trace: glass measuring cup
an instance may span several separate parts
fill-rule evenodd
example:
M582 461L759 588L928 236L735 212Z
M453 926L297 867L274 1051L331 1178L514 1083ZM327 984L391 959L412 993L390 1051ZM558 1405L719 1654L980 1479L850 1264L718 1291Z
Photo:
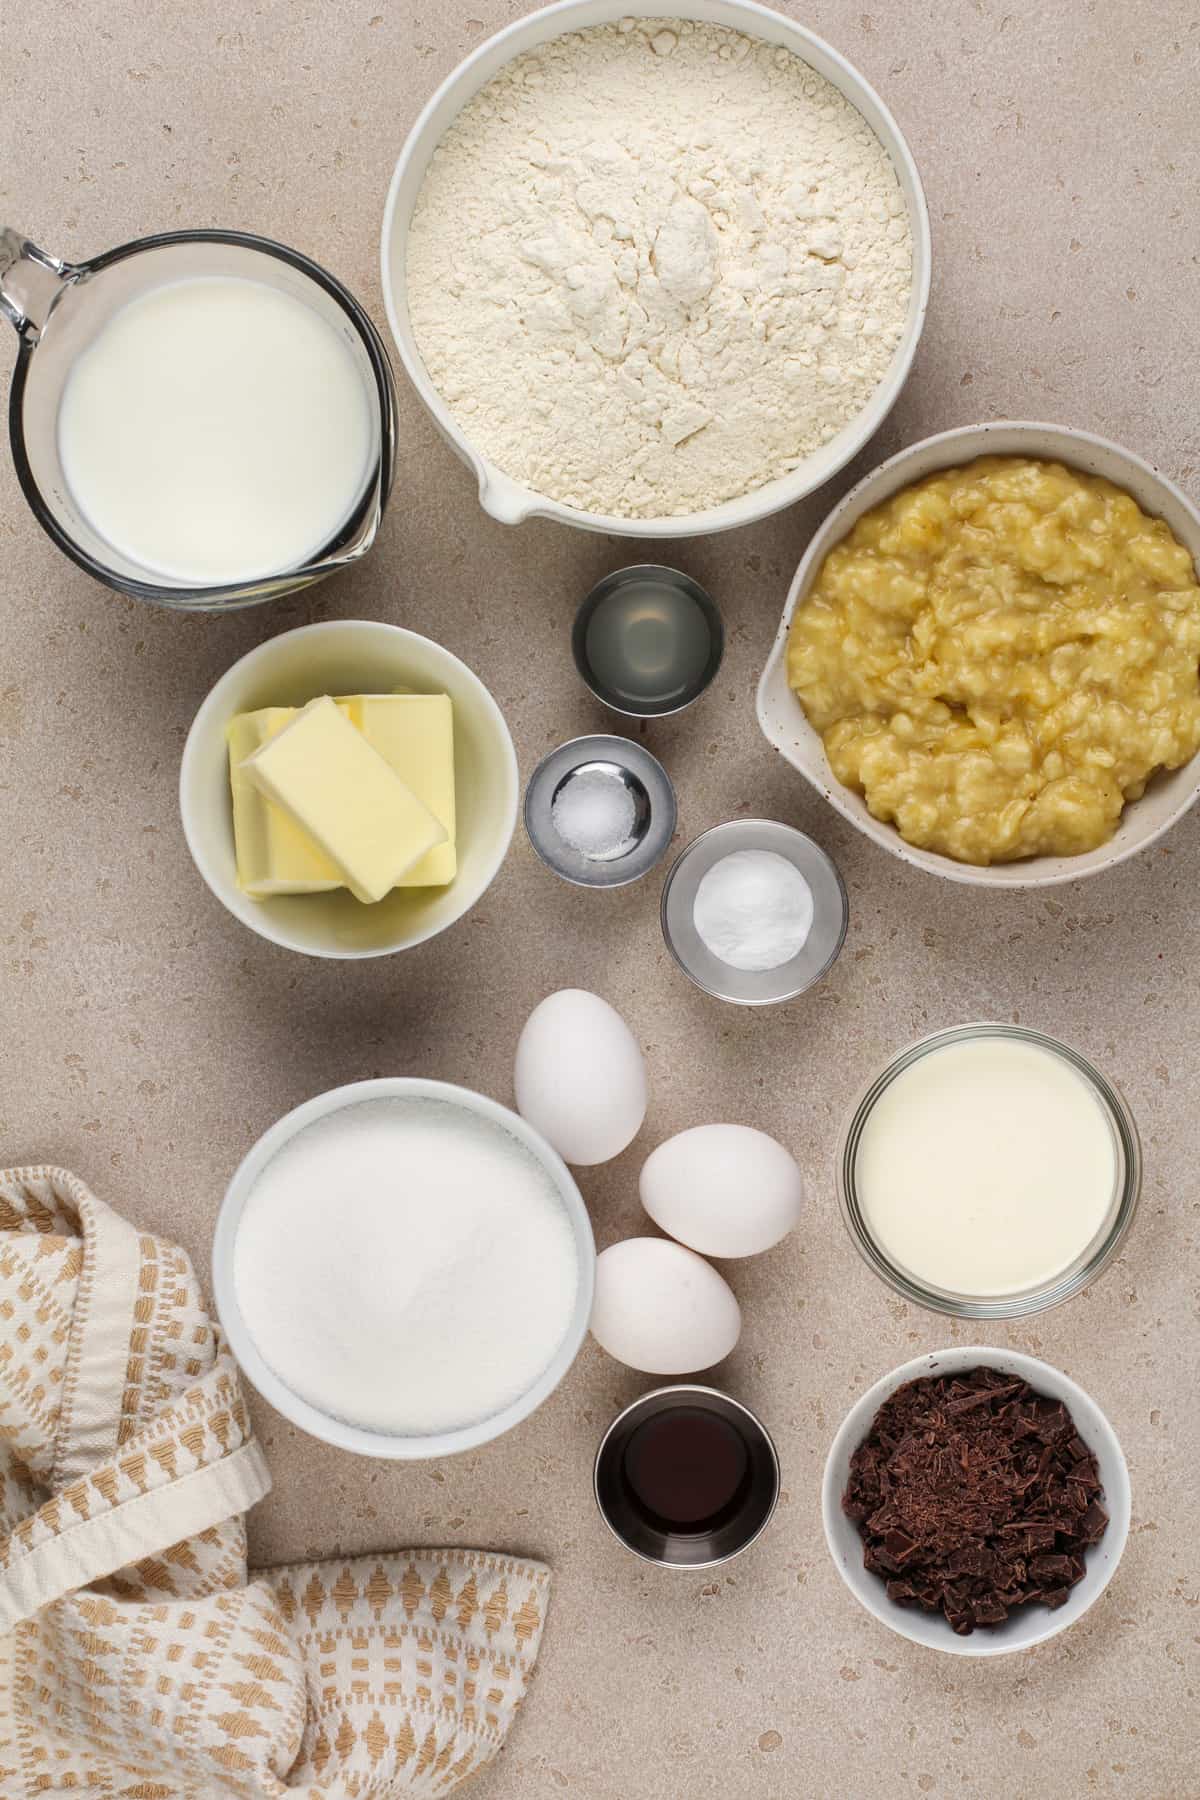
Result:
M385 349L367 314L348 291L319 265L292 249L253 234L211 230L166 233L135 240L82 263L68 263L45 253L12 229L0 228L0 312L18 332L19 348L10 399L10 441L18 478L35 518L60 549L89 574L119 592L179 610L218 610L256 604L304 587L361 558L374 542L394 476L396 415L395 388ZM61 394L73 363L120 307L166 283L204 276L239 277L266 284L307 304L340 334L375 400L375 445L365 487L335 536L302 564L264 576L212 586L190 584L150 573L96 532L77 505L65 477L59 453L57 425Z

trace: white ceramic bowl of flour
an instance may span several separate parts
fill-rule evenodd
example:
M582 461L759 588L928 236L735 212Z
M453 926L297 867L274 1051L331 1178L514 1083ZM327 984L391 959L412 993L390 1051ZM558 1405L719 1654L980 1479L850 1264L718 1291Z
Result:
M479 46L437 90L414 124L394 171L384 214L381 249L383 294L391 330L408 375L444 436L477 477L481 506L496 519L513 524L538 515L602 533L666 540L720 531L751 523L798 501L825 483L863 447L890 411L909 372L922 329L929 295L931 260L929 221L921 182L908 145L882 99L851 64L832 47L795 22L750 0L691 0L673 7L660 0L563 0L509 26ZM792 52L836 87L869 124L892 162L905 204L912 240L912 285L902 334L884 375L863 409L789 473L704 510L655 517L627 516L579 509L541 494L504 473L474 445L431 378L415 341L407 291L407 246L413 213L434 151L463 108L512 60L562 35L631 18L682 18L727 28Z
M422 1461L479 1447L518 1425L554 1391L572 1364L588 1329L596 1254L588 1213L573 1178L557 1153L521 1117L481 1094L444 1082L397 1076L350 1084L317 1096L277 1121L254 1145L231 1180L219 1215L213 1246L213 1289L220 1322L244 1374L278 1412L309 1434L333 1446L375 1458ZM382 1131L396 1144L398 1169L426 1170L430 1184L369 1193L357 1179L377 1151ZM414 1213L391 1241L386 1206L429 1208L423 1220ZM346 1179L329 1178L332 1146L341 1157ZM483 1175L487 1204L464 1190ZM429 1174L434 1138L440 1166ZM408 1254L392 1254L407 1236Z

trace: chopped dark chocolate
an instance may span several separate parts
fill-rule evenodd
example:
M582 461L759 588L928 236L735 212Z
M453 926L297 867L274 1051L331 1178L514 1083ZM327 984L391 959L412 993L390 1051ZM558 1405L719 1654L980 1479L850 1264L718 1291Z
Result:
M1082 1542L1089 1545L1097 1542L1107 1528L1108 1516L1103 1507L1093 1500L1080 1520L1078 1529Z
M1051 1554L1032 1557L1029 1565L1029 1574L1036 1580L1040 1581L1065 1579L1070 1581L1072 1574L1072 1558L1065 1554Z
M899 1605L941 1612L958 1635L1004 1623L1012 1609L1033 1601L1057 1609L1083 1575L1086 1550L1100 1539L1108 1523L1095 1456L1079 1435L1066 1405L1036 1392L1025 1382L984 1366L956 1375L918 1379L897 1389L877 1412L867 1436L853 1454L843 1507L864 1540L864 1567L884 1578L889 1598Z
M917 1547L915 1541L898 1529L885 1533L884 1547L889 1557L895 1560L901 1566Z

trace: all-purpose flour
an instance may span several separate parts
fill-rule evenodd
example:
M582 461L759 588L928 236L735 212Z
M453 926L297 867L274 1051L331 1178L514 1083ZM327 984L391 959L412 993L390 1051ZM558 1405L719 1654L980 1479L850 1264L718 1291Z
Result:
M679 514L709 507L787 473L861 411L886 371L904 325L911 287L911 238L905 206L890 159L872 130L836 89L794 55L724 28L680 20L627 20L554 40L514 60L464 108L434 154L414 213L408 245L408 297L415 337L428 370L471 442L503 470L539 492L585 510L637 517Z
M454 1429L492 1416L525 1392L549 1364L570 1326L579 1276L571 1225L552 1180L532 1154L504 1128L448 1101L379 1099L360 1102L327 1115L292 1138L264 1168L250 1192L234 1244L236 1296L247 1328L264 1360L291 1391L338 1419L382 1432L411 1435Z

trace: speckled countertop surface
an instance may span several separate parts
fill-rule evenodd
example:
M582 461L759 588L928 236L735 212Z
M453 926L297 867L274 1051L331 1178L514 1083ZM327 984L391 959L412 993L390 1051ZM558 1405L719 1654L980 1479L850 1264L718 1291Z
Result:
M203 1267L225 1180L247 1146L277 1115L323 1087L386 1071L445 1076L510 1100L512 1048L531 1005L561 984L592 986L621 1008L646 1049L654 1097L646 1130L625 1157L582 1178L601 1245L637 1229L636 1171L647 1148L684 1125L730 1116L778 1133L804 1164L812 1195L804 1227L779 1251L731 1270L747 1329L723 1379L776 1429L787 1491L775 1525L750 1556L711 1577L653 1573L623 1556L593 1512L588 1473L603 1424L643 1384L588 1345L564 1387L526 1427L480 1454L421 1469L370 1465L310 1443L255 1401L277 1485L252 1518L253 1551L263 1561L432 1541L541 1553L556 1569L555 1601L534 1688L500 1764L474 1788L480 1800L783 1800L800 1795L1124 1796L1193 1800L1200 1629L1197 1362L1200 814L1112 875L1043 895L988 896L907 871L836 819L764 745L751 700L794 564L836 489L762 526L680 547L679 562L712 588L729 620L728 658L701 706L646 735L679 784L680 841L739 810L771 814L811 830L839 861L851 893L851 935L834 975L805 1001L751 1014L706 1001L675 972L658 936L658 879L610 896L560 886L519 839L487 899L451 934L401 959L324 967L272 949L224 914L193 872L177 822L177 760L194 708L227 664L266 635L309 618L359 615L403 622L442 640L485 675L511 722L525 775L544 749L606 721L575 683L567 625L581 591L639 549L539 523L510 531L481 515L468 479L402 383L400 473L382 542L364 567L300 600L222 620L172 618L115 598L68 565L39 533L0 455L0 1160L58 1159L137 1220L182 1242ZM1085 1384L1116 1424L1132 1468L1136 1522L1118 1575L1085 1622L1042 1650L976 1665L909 1647L860 1611L835 1574L821 1538L817 1483L830 1435L861 1388L905 1357L966 1333L894 1300L857 1259L837 1218L830 1157L848 1094L900 1044L926 1030L979 1015L1027 1021L1071 1038L1123 1086L1140 1121L1148 1160L1142 1215L1126 1251L1099 1286L1063 1310L989 1337L1047 1357ZM1190 0L789 0L786 5L860 64L895 110L925 177L935 239L935 287L925 337L903 399L861 466L938 427L1006 415L1057 419L1115 435L1200 492L1197 368L1200 9ZM32 0L0 10L0 214L54 252L80 256L157 228L232 224L283 238L323 260L383 319L377 279L377 230L390 168L421 101L480 36L526 10L519 0L195 0Z

